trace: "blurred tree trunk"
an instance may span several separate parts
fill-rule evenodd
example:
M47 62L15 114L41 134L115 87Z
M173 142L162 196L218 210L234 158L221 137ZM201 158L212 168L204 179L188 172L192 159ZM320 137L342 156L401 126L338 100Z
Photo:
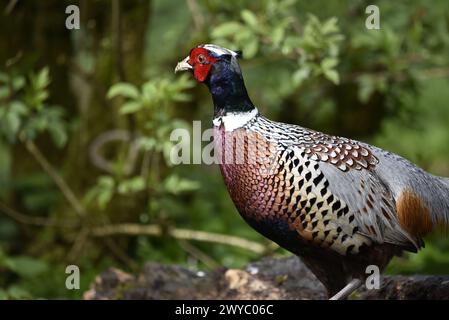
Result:
M55 167L64 171L63 175L81 199L87 189L93 185L98 174L105 174L94 167L89 158L89 147L98 135L112 128L127 127L131 130L135 130L134 125L125 122L114 110L112 103L105 97L110 85L118 81L143 82L145 68L144 61L146 38L151 2L146 0L110 1L95 2L86 0L74 1L49 0L45 1L9 1L0 7L0 60L2 64L0 70L4 71L7 63L16 62L8 68L24 74L50 65L51 84L49 89L51 93L49 103L62 106L69 122L76 125L65 150L58 150L45 135L39 138L36 142L42 152ZM14 164L15 179L42 171L38 164L32 161L24 148L17 144L14 151L17 160ZM77 4L80 9L80 30L68 30L65 26L66 15L65 10L69 4ZM113 209L119 219L134 219L135 212L140 212L137 203L132 213L119 207ZM45 212L51 216L69 214L65 202L61 200L59 206L52 205L52 212ZM14 207L25 212L31 211L23 206L20 191L16 191L10 198L15 199ZM111 148L122 148L126 151L128 146L120 142L104 148L106 157Z

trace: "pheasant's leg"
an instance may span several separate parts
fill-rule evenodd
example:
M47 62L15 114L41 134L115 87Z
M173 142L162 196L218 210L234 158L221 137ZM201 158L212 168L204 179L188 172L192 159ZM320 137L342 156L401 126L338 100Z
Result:
M353 279L342 289L328 300L342 300L346 298L353 292L359 288L362 284L362 281L359 279Z

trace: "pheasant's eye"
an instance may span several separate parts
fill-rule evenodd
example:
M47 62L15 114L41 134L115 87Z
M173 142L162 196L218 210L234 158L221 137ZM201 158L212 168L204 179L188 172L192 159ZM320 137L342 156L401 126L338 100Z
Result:
M199 63L204 63L208 60L206 58L203 54L199 54L201 55L198 55L197 59Z

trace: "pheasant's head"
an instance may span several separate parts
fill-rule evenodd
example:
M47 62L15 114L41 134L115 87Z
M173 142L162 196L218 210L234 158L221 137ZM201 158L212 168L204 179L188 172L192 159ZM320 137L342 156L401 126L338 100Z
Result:
M240 69L237 63L237 58L241 56L241 53L211 44L204 44L196 47L191 50L189 55L183 60L178 63L175 69L175 72L187 70L192 70L195 78L200 82L204 82L215 72L221 72L227 69L240 73Z
M243 77L237 60L241 55L241 53L211 44L204 44L196 47L191 50L189 56L177 64L175 71L191 70L196 80L207 85L211 94L214 105L214 116L218 117L228 113L245 112L253 111L255 108L248 96L244 83Z

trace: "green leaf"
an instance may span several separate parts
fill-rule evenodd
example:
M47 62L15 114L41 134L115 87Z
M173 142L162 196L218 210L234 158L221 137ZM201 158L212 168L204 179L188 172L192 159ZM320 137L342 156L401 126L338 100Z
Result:
M297 86L301 85L303 81L307 79L307 78L310 74L310 69L305 67L297 70L293 75L292 79L294 84Z
M122 194L133 193L139 192L145 190L146 184L145 186L145 181L143 177L138 176L121 182L118 186L118 192Z
M111 200L112 199L113 193L111 190L103 190L102 192L98 194L97 201L98 205L101 209L105 209L107 205Z
M191 95L181 92L177 92L179 93L175 93L172 98L173 101L182 102L187 102L191 100Z
M16 285L11 285L7 290L8 299L30 299L31 297L31 295L27 290Z
M333 70L324 70L323 72L326 78L335 84L338 84L339 82L339 75L337 71Z
M244 22L248 25L254 28L257 27L258 27L259 22L257 16L252 12L246 9L241 11L241 17Z
M324 22L322 26L321 31L323 34L327 34L339 32L338 21L339 20L335 17L332 17Z
M23 102L18 100L15 100L10 103L10 111L22 116L28 114L28 110L26 106Z
M50 82L49 69L48 67L45 67L39 71L35 78L35 81L36 89L41 90L45 88L49 85Z
M85 198L86 203L95 200L101 209L105 209L107 205L111 200L114 194L115 188L115 181L113 177L109 176L102 176L97 179L97 183L94 187L90 189Z
M6 119L9 127L10 132L8 133L11 135L15 135L18 131L20 127L21 121L19 116L17 113L9 111L6 115Z
M334 58L326 58L322 60L321 65L322 69L325 70L330 70L334 68L338 63L338 59Z
M25 86L26 80L25 82L25 77L21 76L17 76L12 79L12 83L13 89L17 91L21 89Z
M254 57L257 53L258 52L259 44L258 39L254 37L251 40L247 42L243 48L243 50L245 57L250 58Z
M157 97L159 92L158 93L158 88L155 82L153 81L148 81L142 85L142 92L144 97L147 101L148 102L152 102L150 101L155 100L155 97Z
M189 89L195 87L196 84L188 74L182 74L181 76L177 78L176 84L178 88L178 89L182 90Z
M117 96L122 96L127 98L136 99L139 97L139 92L137 88L133 85L129 83L121 82L114 84L109 90L107 94L107 99L111 99Z
M31 278L36 276L48 270L48 266L45 262L30 257L24 256L20 256L18 257L13 257L7 258L4 263L5 267L23 277Z
M64 126L60 122L56 122L51 125L48 128L49 133L55 145L61 148L65 145L68 139L67 133Z
M114 179L110 176L100 176L98 180L98 185L102 187L102 188L109 189L113 189L115 185L115 183Z
M153 137L140 137L138 140L138 144L140 148L144 149L146 151L150 151L154 149L157 144L157 140Z
M163 186L166 192L168 192L176 195L183 192L192 191L197 190L200 186L199 182L191 180L180 178L179 176L175 175L171 175L164 180Z
M211 35L214 38L219 38L231 36L240 31L243 26L240 23L236 22L227 22L219 25L212 30Z
M285 31L284 27L280 26L273 29L271 37L274 45L276 47L278 47L280 45L283 40L285 35Z
M130 101L123 104L120 109L120 113L123 114L127 114L134 113L140 110L143 106L141 102L139 101Z

